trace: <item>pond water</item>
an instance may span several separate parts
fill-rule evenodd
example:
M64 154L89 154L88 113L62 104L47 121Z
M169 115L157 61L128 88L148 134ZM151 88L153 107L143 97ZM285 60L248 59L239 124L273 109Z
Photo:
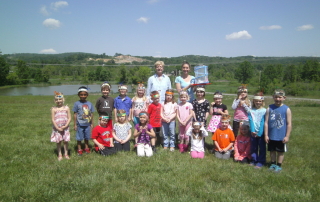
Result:
M31 95L53 95L55 90L56 91L61 92L65 95L76 95L78 91L78 88L82 85L62 85L58 86L36 86L32 87L32 86L19 87L15 87L3 89L0 89L0 96L12 96ZM99 85L87 85L85 86L89 88L88 92L91 93L101 93L101 86ZM112 90L111 88L112 93L114 93L118 92L118 85L112 85ZM132 92L132 88L129 84L128 87L128 92Z

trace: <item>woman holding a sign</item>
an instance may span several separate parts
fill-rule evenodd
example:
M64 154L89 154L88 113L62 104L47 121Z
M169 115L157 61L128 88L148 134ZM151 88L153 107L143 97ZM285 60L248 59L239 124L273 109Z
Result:
M191 75L189 75L189 72L191 68L190 64L186 61L185 60L182 64L182 74L183 75L176 77L175 82L178 93L183 90L188 92L189 98L188 102L192 102L194 99L194 94L192 86L193 80L194 82L195 77Z

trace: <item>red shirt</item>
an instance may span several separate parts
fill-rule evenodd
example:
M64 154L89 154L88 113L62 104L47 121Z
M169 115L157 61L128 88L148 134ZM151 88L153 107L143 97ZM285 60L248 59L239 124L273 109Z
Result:
M105 128L98 125L92 131L91 139L96 139L98 142L106 147L110 147L110 138L113 138L112 133L112 127L108 127L108 126Z
M148 108L148 112L150 116L150 125L153 127L161 127L161 108L162 106L159 102L156 106L154 103L151 103Z

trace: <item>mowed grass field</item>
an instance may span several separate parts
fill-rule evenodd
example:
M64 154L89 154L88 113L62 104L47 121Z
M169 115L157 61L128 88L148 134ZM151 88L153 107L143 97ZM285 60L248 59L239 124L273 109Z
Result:
M72 129L72 136L69 147L72 159L59 161L55 152L56 144L50 142L51 128L50 108L54 105L53 96L0 96L0 132L1 136L0 147L0 201L291 201L319 201L320 193L320 143L319 128L320 118L319 114L320 104L313 102L292 100L288 99L284 102L291 107L293 118L293 128L283 166L283 172L277 173L269 172L267 167L258 170L246 165L235 163L231 160L223 160L217 159L207 150L204 159L191 159L189 153L170 152L159 148L158 153L149 158L137 157L134 151L126 153L122 152L110 157L103 157L95 153L88 154L81 157L76 156L76 146L75 133ZM230 106L235 96L225 96L224 102L228 107L229 113L234 114ZM71 108L78 97L74 96L66 96L66 102ZM89 95L88 100L94 104L99 95ZM211 136L206 139L208 147L212 148ZM271 104L272 100L267 98L266 105ZM207 99L212 102L212 95L208 95ZM97 113L95 113L95 126L97 123ZM268 153L267 162L270 159Z

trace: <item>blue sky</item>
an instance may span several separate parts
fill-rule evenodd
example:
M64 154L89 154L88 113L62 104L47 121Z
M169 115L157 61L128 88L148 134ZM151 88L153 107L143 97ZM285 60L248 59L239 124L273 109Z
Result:
M3 54L22 53L49 53L82 52L112 55L116 53L129 54L135 56L153 56L172 57L186 55L198 55L232 57L249 55L262 56L320 56L320 0L192 0L75 0L59 1L37 0L2 0L0 4L0 49Z

